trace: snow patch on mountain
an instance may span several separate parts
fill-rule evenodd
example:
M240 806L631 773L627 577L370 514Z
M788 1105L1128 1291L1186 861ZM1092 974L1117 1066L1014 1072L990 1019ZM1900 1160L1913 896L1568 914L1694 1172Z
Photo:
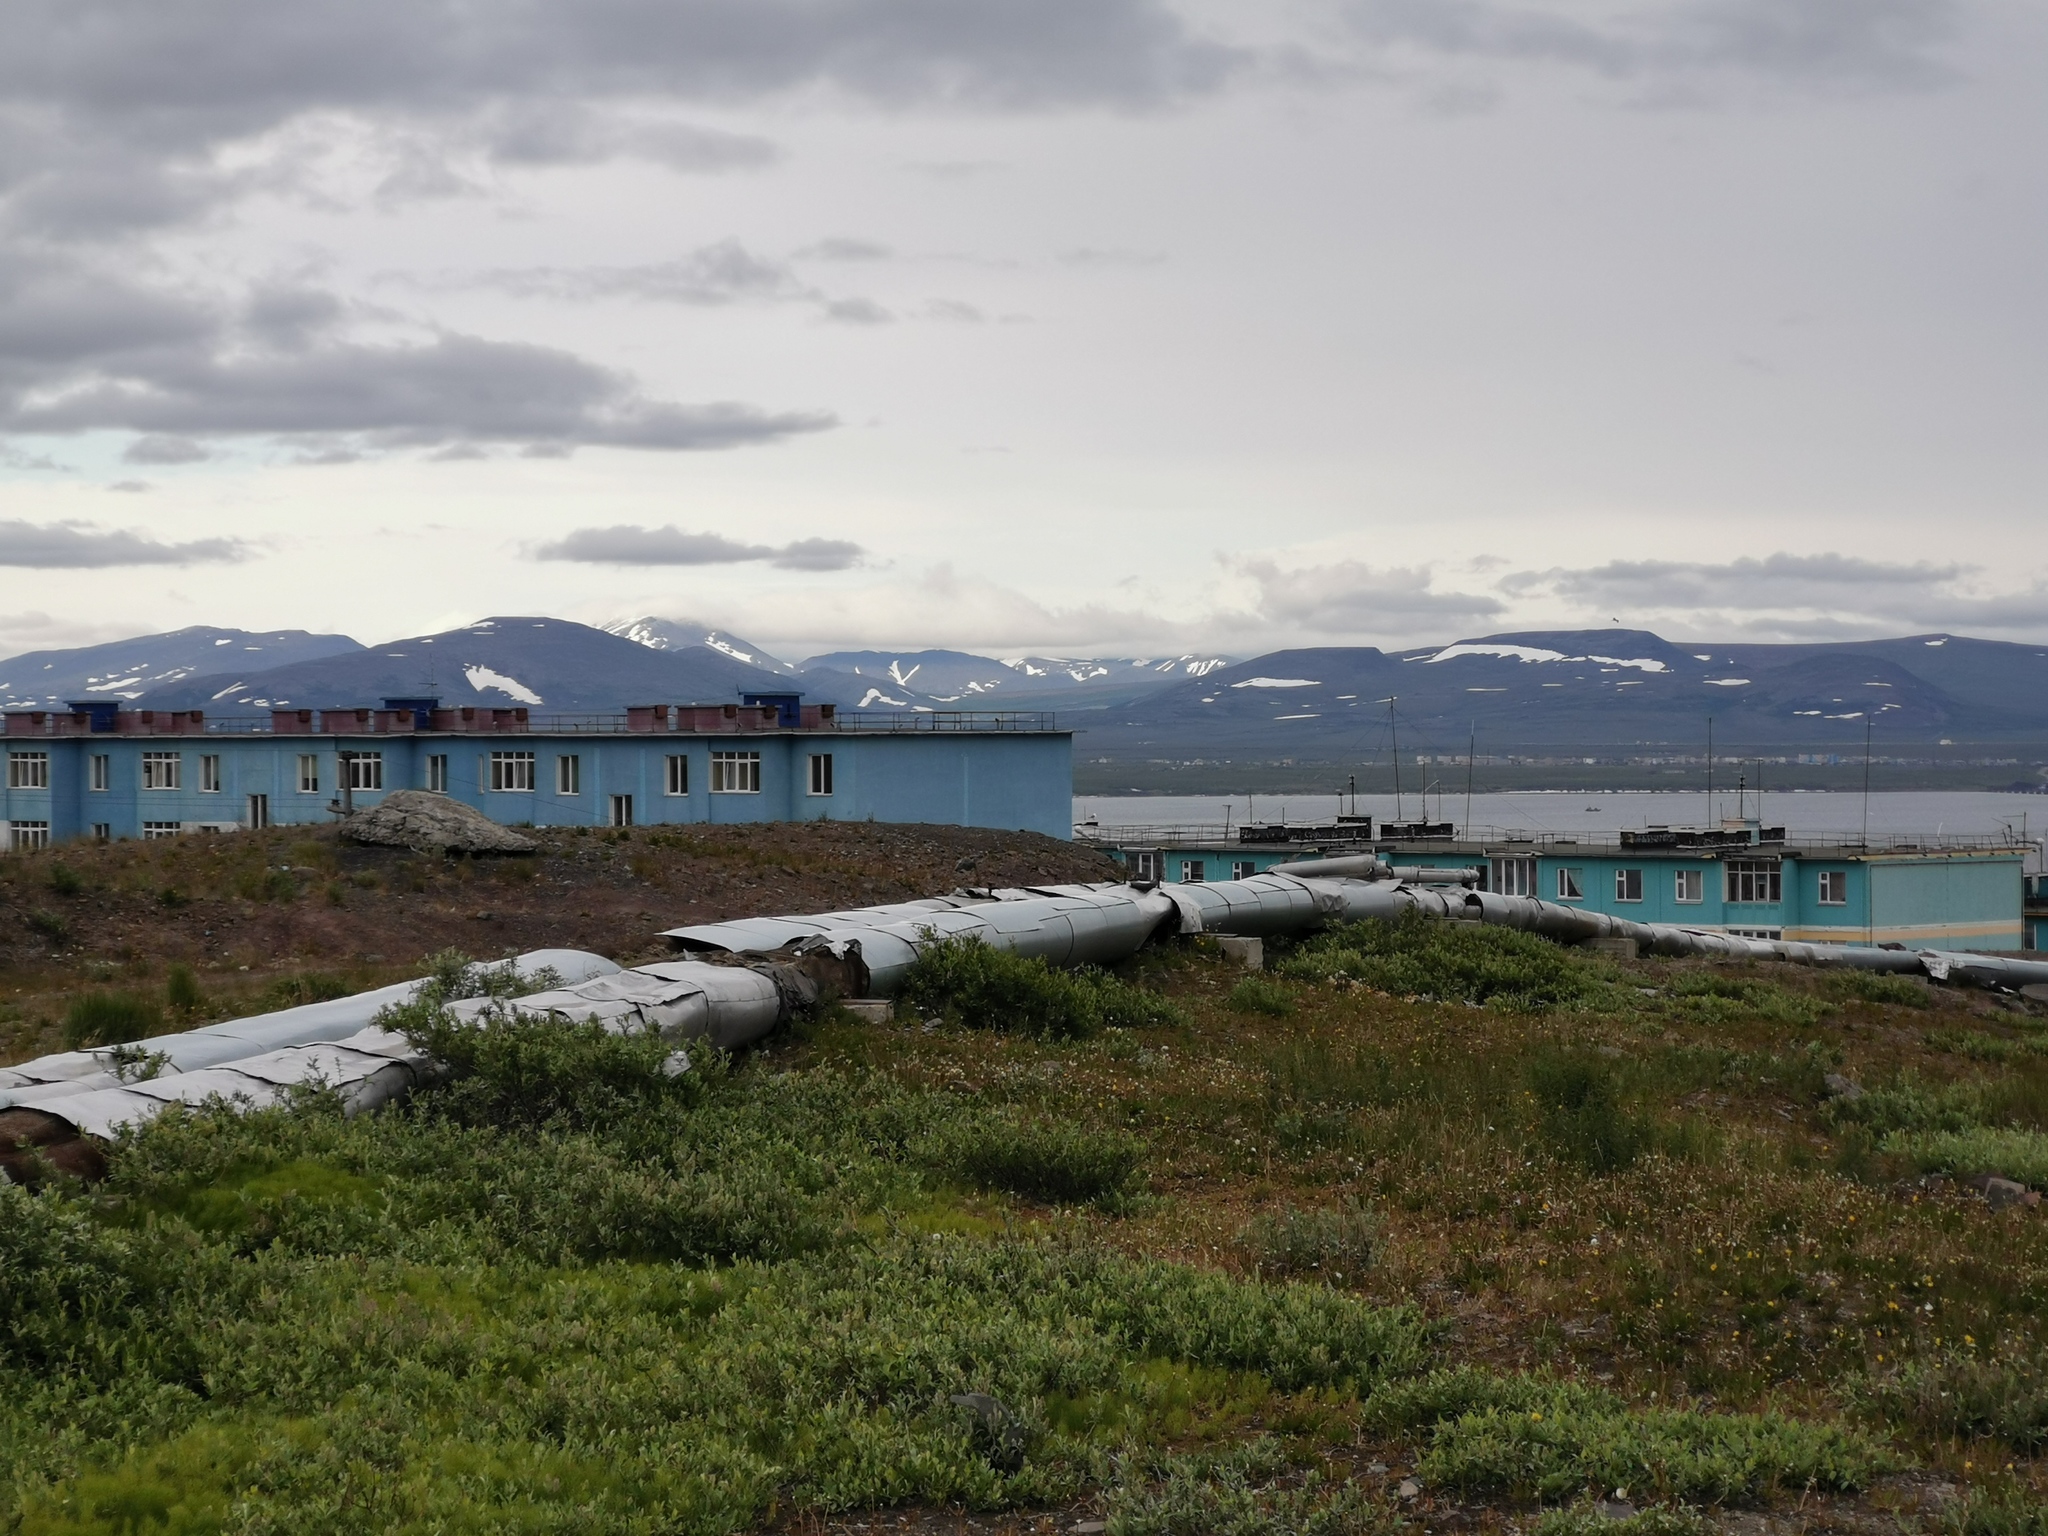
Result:
M1527 663L1568 662L1591 662L1607 666L1632 668L1652 673L1668 671L1665 661L1649 658L1620 658L1588 653L1578 656L1544 648L1513 644L1478 642L1460 642L1432 654L1416 658L1426 663L1437 663L1465 656L1483 656L1517 660Z
M1253 687L1274 688L1290 688L1320 686L1320 681L1307 679L1266 677L1261 676L1233 683L1228 686L1237 689Z
M478 664L465 667L464 674L471 687L479 692L489 689L500 691L521 703L533 706L543 705L544 701L542 697L516 680L483 665Z

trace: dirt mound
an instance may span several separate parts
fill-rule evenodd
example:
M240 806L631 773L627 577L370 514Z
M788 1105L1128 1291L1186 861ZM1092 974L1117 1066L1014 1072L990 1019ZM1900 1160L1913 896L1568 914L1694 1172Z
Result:
M534 853L538 843L495 822L482 813L447 796L419 790L397 790L374 807L354 812L341 823L341 836L359 844L409 848L419 852L506 853Z

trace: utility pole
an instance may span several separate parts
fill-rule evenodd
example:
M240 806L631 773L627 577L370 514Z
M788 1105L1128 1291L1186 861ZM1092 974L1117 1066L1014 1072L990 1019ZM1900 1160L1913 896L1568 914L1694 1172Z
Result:
M1396 822L1402 821L1402 795L1399 769L1400 765L1397 725L1394 707L1397 698L1391 696L1388 701L1391 748L1393 767L1394 790L1396 799Z
M1868 822L1871 768L1872 719L1866 713L1866 743L1862 805L1862 825L1861 842L1866 852L1869 846L1868 839Z
M1468 748L1468 768L1465 813L1466 837L1470 838L1474 766L1476 754L1476 722L1472 725Z
M1712 717L1708 716L1706 722L1706 822L1709 829L1713 829L1716 823L1713 800L1713 764Z

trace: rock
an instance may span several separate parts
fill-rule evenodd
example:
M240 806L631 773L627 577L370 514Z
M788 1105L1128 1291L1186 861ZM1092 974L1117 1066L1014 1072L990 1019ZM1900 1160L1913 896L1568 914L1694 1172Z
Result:
M1024 1427L1006 1407L993 1397L980 1393L953 1394L949 1400L953 1405L966 1411L973 1421L973 1439L976 1449L996 1471L1011 1473L1021 1470L1028 1444Z
M422 852L505 853L534 853L539 846L535 841L496 823L482 813L445 795L417 790L399 790L388 793L378 805L354 812L341 823L341 836L351 841L369 845L403 847Z
M1264 970L1263 938L1224 936L1219 938L1219 947L1224 959L1254 971Z
M1865 1090L1855 1081L1839 1073L1824 1074L1823 1085L1829 1096L1848 1102L1855 1102L1864 1096Z
M1625 1520L1634 1518L1638 1512L1635 1506L1625 1499L1605 1499L1596 1506L1596 1513L1603 1518L1611 1520Z
M1390 1470L1388 1465L1382 1462L1373 1462L1366 1468L1368 1475L1379 1476L1385 1475Z
M1398 1497L1404 1501L1411 1501L1420 1496L1422 1486L1415 1480L1411 1478L1406 1478L1398 1486L1396 1492Z
M1981 1188L1985 1199L1993 1210L2005 1210L2017 1205L2033 1206L2040 1204L2040 1197L2018 1182L1998 1177L1984 1179Z
M1106 1530L1107 1521L1099 1520L1078 1521L1071 1529L1079 1536L1094 1536Z

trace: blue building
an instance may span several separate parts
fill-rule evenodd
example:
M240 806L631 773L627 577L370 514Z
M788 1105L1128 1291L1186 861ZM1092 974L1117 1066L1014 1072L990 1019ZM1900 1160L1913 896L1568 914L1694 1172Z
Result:
M928 822L1028 830L1064 838L1071 833L1071 734L1038 713L935 712L841 718L831 705L805 705L797 694L760 694L736 704L642 707L617 716L533 718L526 709L443 708L433 699L389 699L381 709L277 710L263 718L208 719L199 711L124 710L100 701L63 710L6 713L6 778L0 801L9 849L25 851L77 839L145 838L329 821L341 805L362 806L402 787L442 792L505 824L547 826L730 823L816 819Z
M2031 947L2023 918L2023 846L1974 837L1894 837L1879 845L1786 838L1784 829L1736 821L1711 830L1658 828L1598 837L1509 836L1498 840L1459 838L1450 824L1378 826L1364 817L1310 827L1182 828L1105 828L1091 833L1136 876L1171 881L1241 878L1293 860L1325 854L1376 853L1396 865L1476 869L1481 888L1579 906L1647 923L1664 923L1743 936L1826 943L1996 950Z

